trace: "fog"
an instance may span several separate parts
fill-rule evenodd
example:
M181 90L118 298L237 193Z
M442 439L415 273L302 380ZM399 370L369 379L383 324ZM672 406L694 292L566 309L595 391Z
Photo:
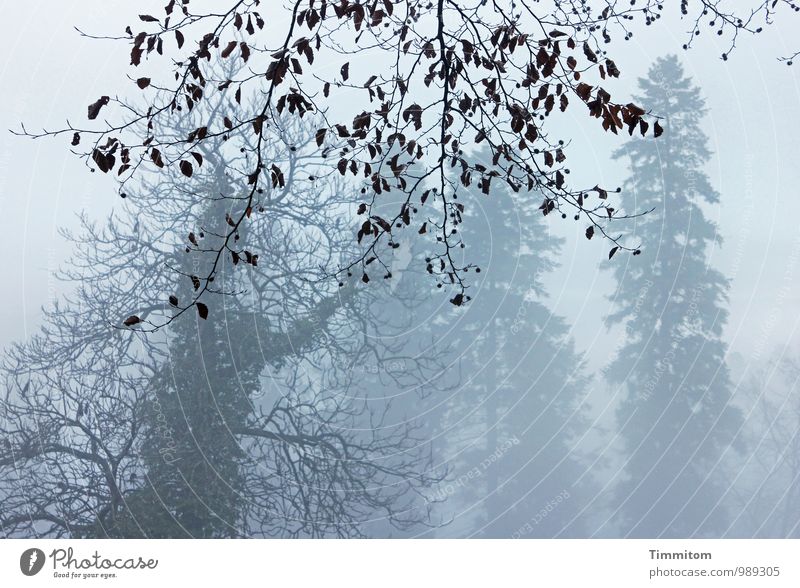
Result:
M576 109L554 123L570 138L570 181L605 185L624 211L654 210L613 227L642 248L637 256L585 238L586 224L540 213L541 195L494 184L489 201L473 186L463 232L466 259L476 265L468 305L454 306L425 272L425 249L403 237L388 266L392 279L323 278L353 251L358 188L344 179L307 182L314 148L314 123L287 124L282 132L298 150L270 156L294 169L287 193L241 235L261 251L257 265L242 273L226 258L218 288L239 294L211 296L207 321L189 312L156 333L130 333L119 328L122 319L168 292L189 300L192 288L174 274L201 275L209 266L181 257L188 230L202 225L210 237L224 230L225 201L192 201L181 190L181 176L149 174L122 200L110 175L95 173L69 151L68 136L32 138L0 133L0 306L3 398L0 459L0 532L3 536L116 537L800 537L800 294L799 170L795 149L800 131L798 69L777 59L797 51L798 21L785 20L755 36L742 36L725 62L729 40L703 34L688 52L681 49L689 23L670 13L653 27L634 27L634 39L614 56L622 75L613 90L666 116L661 143L607 133ZM55 129L80 118L99 96L130 92L128 44L84 38L74 27L93 33L120 32L140 8L84 0L71 2L1 2L0 73L4 81L0 129ZM194 178L210 195L236 189L226 173L246 159L221 145L206 152ZM205 111L183 117L176 135L201 125ZM105 458L75 454L91 446ZM264 33L282 35L278 19Z

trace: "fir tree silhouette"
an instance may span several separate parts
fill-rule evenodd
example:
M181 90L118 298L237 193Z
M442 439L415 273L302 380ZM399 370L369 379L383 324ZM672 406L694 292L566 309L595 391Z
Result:
M713 223L706 218L703 207L720 201L703 170L711 155L700 123L706 111L699 89L686 77L676 56L657 59L646 78L640 79L642 97L663 120L664 138L656 142L633 138L613 154L615 158L629 160L630 175L623 190L623 202L628 211L655 210L634 220L636 234L650 245L626 264L617 259L609 264L618 286L611 299L616 310L606 318L609 324L624 327L624 341L605 371L607 380L623 395L616 414L625 448L611 517L607 523L624 537L677 537L716 536L726 530L726 513L721 503L725 490L720 469L724 457L729 455L740 424L740 413L729 405L731 393L722 332L727 319L728 280L709 264L710 251L722 242Z
M591 491L591 476L582 476L586 466L575 442L586 426L584 396L588 391L582 356L574 348L567 323L547 308L543 276L556 266L554 258L563 241L549 233L536 192L515 192L498 178L492 179L488 195L480 195L478 173L472 187L484 203L464 225L465 257L478 266L474 293L467 307L455 311L458 322L452 329L457 335L456 347L461 356L462 385L449 404L443 423L453 480L451 501L444 506L456 517L449 534L485 537L534 537L579 536L585 533L584 520L579 514Z

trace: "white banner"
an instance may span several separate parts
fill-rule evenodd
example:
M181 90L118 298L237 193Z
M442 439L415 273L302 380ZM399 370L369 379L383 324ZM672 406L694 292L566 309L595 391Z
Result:
M793 540L352 540L0 540L0 586L189 586L194 583L201 587L242 586L241 582L258 582L259 586L367 587L488 586L612 586L616 588L651 586L800 587L800 542Z

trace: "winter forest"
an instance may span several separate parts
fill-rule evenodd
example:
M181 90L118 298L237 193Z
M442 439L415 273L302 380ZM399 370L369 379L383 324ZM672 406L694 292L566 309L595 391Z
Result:
M356 1L160 0L115 8L3 4L6 91L0 152L0 208L4 278L0 351L0 537L20 538L800 538L800 347L798 343L797 114L797 8L789 2L626 2Z

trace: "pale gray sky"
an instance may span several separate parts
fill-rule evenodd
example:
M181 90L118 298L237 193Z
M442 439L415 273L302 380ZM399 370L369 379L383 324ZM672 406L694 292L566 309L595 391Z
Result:
M687 72L703 90L710 111L704 125L716 155L707 170L723 201L708 214L717 222L726 245L713 255L713 262L733 280L730 323L726 334L732 350L748 358L761 344L763 353L793 344L797 339L800 246L798 226L800 172L794 147L800 132L800 63L793 68L777 62L777 56L790 52L800 30L800 19L792 19L756 38L743 37L729 62L718 59L724 47L706 30L693 50L682 52L687 24L673 17L636 34L633 40L613 53L623 78L610 86L615 97L627 95L654 58L673 51L681 56ZM145 11L149 2L130 3L93 0L0 2L4 30L0 40L0 69L4 92L0 117L1 129L16 128L21 120L31 128L60 126L68 116L78 120L97 97L131 88L125 80L128 51L126 45L82 39L72 26L95 32L122 31L130 15ZM111 179L90 172L68 151L68 138L31 141L1 132L0 143L0 270L4 279L0 295L0 346L30 334L37 324L41 309L62 287L51 280L51 272L69 253L56 231L59 226L74 225L73 214L82 208L99 217L107 213L117 200ZM562 267L548 279L554 308L570 320L580 347L588 353L593 368L605 361L609 338L602 324L610 278L598 270L607 250L582 238L582 225L554 222L552 230L569 236L561 255ZM616 186L625 174L620 165L609 161L608 154L622 139L604 134L577 109L571 109L572 121L562 119L574 138L572 169L581 177ZM161 2L152 2L153 10L160 9ZM636 263L629 256L619 263Z

